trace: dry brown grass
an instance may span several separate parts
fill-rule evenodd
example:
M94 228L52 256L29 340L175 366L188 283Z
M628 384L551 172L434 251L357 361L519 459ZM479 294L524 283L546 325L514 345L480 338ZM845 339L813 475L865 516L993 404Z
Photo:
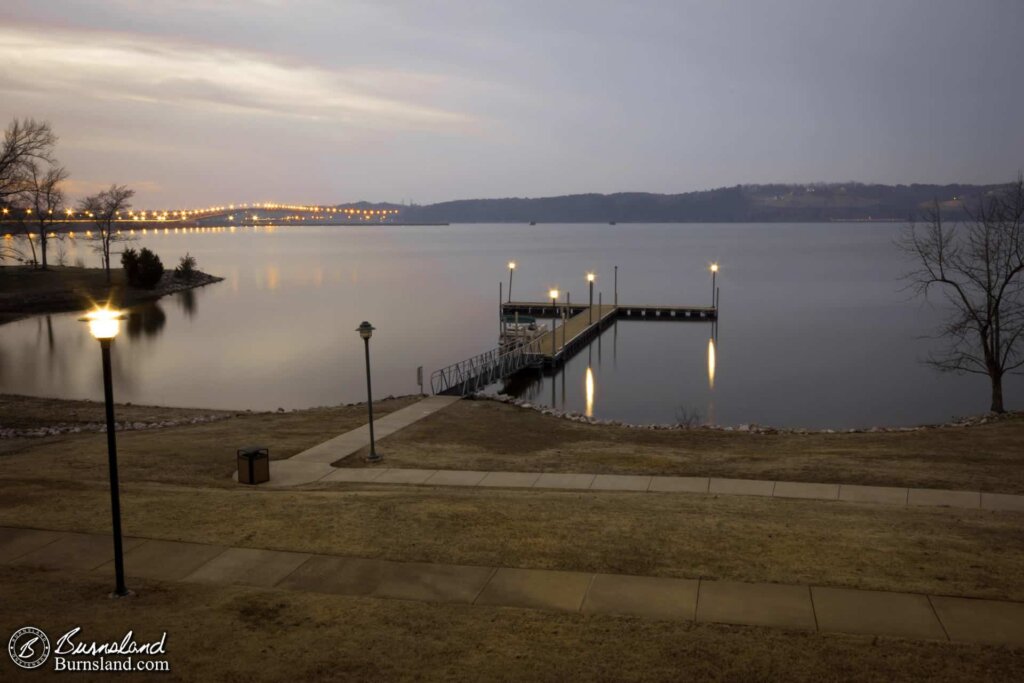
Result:
M233 486L231 477L236 468L236 449L257 443L269 447L272 459L284 458L366 423L366 404L275 413L238 413L226 420L169 428L119 432L117 440L120 470L125 481L148 481L207 486ZM107 476L106 436L100 432L41 438L0 439L0 476L52 476L56 478L103 479ZM103 403L5 396L0 398L0 422L5 426L37 426L59 422L97 422L103 420ZM134 406L117 406L117 420L162 420L226 412ZM419 397L403 397L374 402L375 415L383 415L411 404Z
M928 429L918 432L841 434L759 434L696 430L657 431L581 424L490 401L462 401L381 441L386 467L711 476L779 480L926 487L1024 493L1024 416L979 426ZM361 459L352 457L338 466L361 466Z
M108 576L0 567L0 623L4 636L24 624L34 624L54 637L77 625L94 640L116 640L131 628L139 638L156 639L166 630L170 680L248 681L393 680L519 680L542 681L588 680L811 681L934 681L1017 681L1024 664L1024 650L992 647L838 635L817 635L750 628L441 604L135 580L136 598L112 601L105 596L110 589ZM66 680L68 675L43 670L32 672L32 680ZM0 664L0 678L17 675L6 655Z
M558 569L648 575L826 585L1024 600L1024 514L928 508L911 508L748 497L665 494L574 492L367 485L338 486L339 490L300 491L235 488L231 490L138 484L122 477L125 534L163 539L411 561ZM101 533L109 528L109 493L104 481L0 480L0 525Z

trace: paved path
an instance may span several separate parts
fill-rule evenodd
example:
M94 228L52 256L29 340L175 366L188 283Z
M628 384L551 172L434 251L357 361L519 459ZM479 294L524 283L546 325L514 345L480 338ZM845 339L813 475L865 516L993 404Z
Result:
M971 491L756 480L698 477L652 476L593 474L407 469L377 467L373 468L333 468L318 480L322 482L347 482L428 485L607 491L619 491L738 495L920 506L928 506L1024 512L1024 495L1000 494ZM272 473L279 464L275 461L272 465Z
M125 538L125 563L128 586L138 577L155 580L231 584L322 593L599 614L621 614L646 618L763 626L811 632L835 632L929 640L980 643L1024 647L1024 603L1007 601L811 586L666 578L578 572L389 561L159 540ZM105 573L113 580L111 536L0 527L0 564Z
M286 460L272 461L270 487L287 487L314 482L335 471L330 463L349 456L370 444L369 425L364 425L297 454ZM458 401L461 397L447 396L429 396L411 405L374 420L375 438L379 440ZM237 471L234 476L237 481Z

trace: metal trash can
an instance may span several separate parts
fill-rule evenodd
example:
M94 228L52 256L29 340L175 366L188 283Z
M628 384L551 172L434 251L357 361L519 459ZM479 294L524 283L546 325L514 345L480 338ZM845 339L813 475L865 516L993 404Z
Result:
M269 481L269 449L265 447L255 446L238 449L237 456L238 479L239 483L254 485Z

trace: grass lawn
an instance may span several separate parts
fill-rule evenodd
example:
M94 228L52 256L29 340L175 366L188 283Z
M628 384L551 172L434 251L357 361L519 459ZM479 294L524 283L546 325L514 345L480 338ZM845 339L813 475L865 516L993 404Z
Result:
M1024 651L1005 648L839 635L816 635L763 629L456 605L259 590L246 588L133 580L138 596L121 602L105 598L110 589L109 576L0 567L0 628L6 634L25 624L37 625L53 636L79 625L92 640L118 639L131 628L139 639L156 639L166 630L170 675L153 676L163 679L237 681L264 680L605 680L812 681L849 680L921 681L1016 680L1024 664ZM31 678L62 680L69 675L37 670ZM6 655L0 665L0 679L15 671Z
M28 266L0 266L0 324L21 318L31 314L85 309L89 307L91 302L103 302L113 295L120 298L125 290L125 272L118 265L111 268L111 280L108 284L104 269L51 265L46 271Z
M380 441L379 449L386 457L383 467L710 476L778 480L946 488L1024 494L1024 415L1020 414L993 423L969 427L945 427L912 432L840 434L759 434L698 430L658 431L576 423L543 415L537 412L491 401L462 401ZM361 458L352 457L334 464L338 466L363 466Z
M261 441L282 458L364 423L365 405L286 413L238 413L220 422L119 433L124 532L134 536L386 559L839 586L1024 600L1024 514L938 508L913 508L749 497L336 484L285 490L243 487L230 482L236 446ZM140 596L130 601L107 601L109 577L0 567L0 627L11 630L28 622L59 633L76 625L108 637L168 630L172 672L186 679L232 680L354 678L752 680L1015 680L1024 664L1023 650L802 633L757 629L220 587L132 581ZM798 436L639 431L581 425L490 402L461 402L383 441L380 449L392 466L675 473L895 484L941 482L948 487L1019 491L1024 425L1019 418L977 427L896 434ZM104 434L0 440L0 525L93 532L110 529ZM39 426L50 421L97 421L103 407L97 403L3 397L3 426ZM181 410L125 405L117 414L155 420L192 414ZM374 410L382 415L415 399L381 401Z

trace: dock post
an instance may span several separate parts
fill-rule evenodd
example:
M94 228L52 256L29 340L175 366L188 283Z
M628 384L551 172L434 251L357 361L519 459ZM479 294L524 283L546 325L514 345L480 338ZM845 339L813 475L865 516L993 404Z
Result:
M617 308L618 304L618 297L617 278L618 268L617 264L614 268L614 304Z

